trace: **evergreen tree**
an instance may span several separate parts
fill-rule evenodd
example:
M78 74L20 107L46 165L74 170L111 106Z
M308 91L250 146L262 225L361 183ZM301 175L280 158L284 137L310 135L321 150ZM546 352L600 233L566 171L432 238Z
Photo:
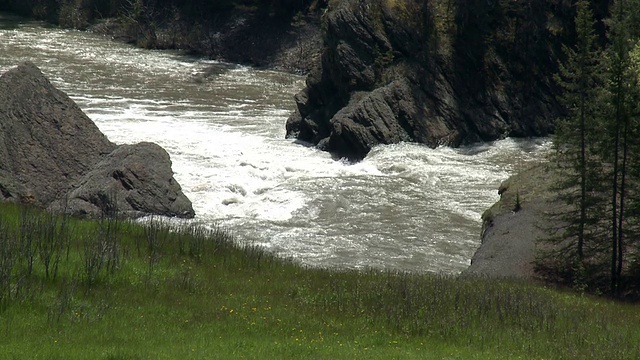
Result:
M604 53L604 82L595 88L594 102L599 110L593 123L586 125L594 128L586 132L598 135L590 139L586 138L586 155L587 181L593 179L593 187L587 186L586 209L581 206L581 211L598 215L594 217L579 217L586 234L596 235L590 238L593 246L590 250L588 263L595 268L604 264L605 254L609 253L608 270L601 269L598 278L608 278L608 288L611 294L618 295L624 290L623 282L627 259L632 244L628 244L628 239L638 238L640 234L639 218L640 208L634 201L640 177L638 166L640 151L638 118L638 99L640 99L640 87L638 81L638 68L632 54L640 32L635 30L633 24L640 6L640 0L619 0L611 4L611 17L607 22L608 47ZM592 168L599 169L600 176L589 176L590 158L602 164ZM557 137L558 146L572 146L563 137ZM588 200L609 198L605 205L602 201L590 203ZM571 181L569 177L564 176L565 181ZM576 168L576 173L581 169Z
M631 179L631 183L629 187L629 201L626 217L628 221L626 238L630 240L634 239L636 243L631 243L627 244L630 250L631 260L631 277L629 284L635 284L640 287L640 242L639 238L640 230L640 152L637 142L630 152L631 155L629 171ZM630 54L630 79L632 82L632 88L636 90L630 92L630 102L631 132L634 139L640 135L640 44L637 41ZM640 291L639 287L635 291ZM634 269L633 263L636 264Z
M611 4L611 17L607 23L608 46L603 54L598 51L593 17L587 0L577 0L576 5L576 42L574 47L565 48L566 61L560 65L560 72L556 78L564 90L562 101L567 109L567 116L559 121L555 142L556 150L554 159L561 177L556 189L562 202L567 205L556 219L565 226L557 234L548 239L556 256L556 266L564 279L590 286L593 290L608 288L611 294L620 295L626 286L624 280L629 254L637 254L638 245L629 241L640 237L640 205L636 199L640 193L640 53L637 40L640 35L640 28L633 20L640 18L640 0L619 0Z
M597 134L598 88L601 88L600 54L595 33L595 22L588 0L579 0L576 4L576 16L575 20L576 42L573 47L564 46L563 50L567 60L559 66L560 70L555 79L561 85L564 91L561 101L567 109L567 116L559 120L555 138L556 150L554 160L562 177L556 188L560 201L568 205L569 209L560 215L561 222L567 224L557 236L553 236L550 240L559 250L556 257L563 262L562 267L568 268L571 273L565 274L575 282L583 282L578 273L584 268L585 244L593 233L587 226L597 214L592 211L601 200L595 193L594 189L599 182L598 176L601 172L599 162L595 160L593 141Z
M610 290L612 294L620 294L622 289L621 284L626 256L628 249L627 238L636 236L628 226L635 219L626 217L629 212L627 208L630 190L629 185L635 183L637 179L631 169L638 156L637 107L638 94L640 90L637 74L634 67L631 55L638 37L634 28L633 20L637 12L638 1L632 0L619 0L613 4L609 31L610 45L608 53L608 87L610 111L606 118L610 145L604 144L606 158L611 164L611 212L609 217L611 232Z

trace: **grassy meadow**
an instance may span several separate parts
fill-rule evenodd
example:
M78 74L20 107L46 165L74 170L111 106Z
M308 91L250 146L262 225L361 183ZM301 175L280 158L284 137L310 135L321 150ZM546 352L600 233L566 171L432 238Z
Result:
M144 225L114 218L91 221L62 217L9 204L0 204L0 359L420 359L640 359L640 307L525 283L435 275L376 271L341 271L303 267L290 260L279 259L255 246L238 244L227 231L152 221Z

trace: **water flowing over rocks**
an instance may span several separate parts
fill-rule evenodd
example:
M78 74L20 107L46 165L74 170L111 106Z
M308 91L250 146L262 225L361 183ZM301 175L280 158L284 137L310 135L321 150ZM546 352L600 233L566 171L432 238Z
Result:
M54 87L34 64L26 62L0 76L0 200L31 204L56 210L66 211L78 215L98 216L114 212L134 217L150 214L185 217L194 217L194 212L191 203L182 192L180 186L173 177L169 155L158 145L147 143L117 146L109 141L96 126L68 96Z
M341 2L324 15L324 48L321 65L308 75L305 88L296 96L297 112L289 118L286 127L287 135L316 145L339 156L361 159L376 145L412 141L426 144L431 147L442 145L456 146L481 141L489 141L510 136L521 137L546 135L553 130L553 119L562 111L556 100L557 89L550 76L556 71L557 52L568 35L557 25L566 22L568 7L545 0L524 6L519 2L478 2L458 7L452 15L449 25L428 5L421 6L411 3L354 0ZM441 30L448 25L451 31Z

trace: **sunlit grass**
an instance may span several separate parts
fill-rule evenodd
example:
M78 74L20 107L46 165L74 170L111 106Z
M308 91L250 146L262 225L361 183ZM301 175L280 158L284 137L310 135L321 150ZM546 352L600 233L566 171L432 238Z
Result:
M0 269L8 269L7 259L13 259L10 281L1 282L2 302L0 317L0 357L10 359L176 359L284 358L299 359L358 358L374 359L513 358L640 358L640 312L637 307L516 282L376 271L342 271L306 268L291 261L279 259L254 246L240 246L225 231L189 226L174 227L155 221L146 226L119 220L83 221L64 219L8 205L0 205L0 248L4 253ZM65 239L53 254L54 259L60 250L58 269L47 276L37 244L30 274L27 267L28 249L22 241L25 224L42 216L46 221L37 221L36 234L54 229ZM90 255L103 260L93 275L86 269Z

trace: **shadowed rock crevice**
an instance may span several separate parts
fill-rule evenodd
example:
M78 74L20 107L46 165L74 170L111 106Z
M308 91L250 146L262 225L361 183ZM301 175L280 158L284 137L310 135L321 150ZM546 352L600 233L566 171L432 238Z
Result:
M128 191L133 189L133 185L130 180L127 179L124 174L119 170L117 170L112 173L112 177L116 180L119 181L123 188Z
M1 200L33 204L37 206L84 216L101 216L115 213L135 217L151 214L185 217L194 217L194 212L191 203L182 192L180 186L173 177L169 155L158 145L151 143L117 146L109 141L94 124L68 96L54 87L34 64L27 62L4 73L0 78L0 188Z

